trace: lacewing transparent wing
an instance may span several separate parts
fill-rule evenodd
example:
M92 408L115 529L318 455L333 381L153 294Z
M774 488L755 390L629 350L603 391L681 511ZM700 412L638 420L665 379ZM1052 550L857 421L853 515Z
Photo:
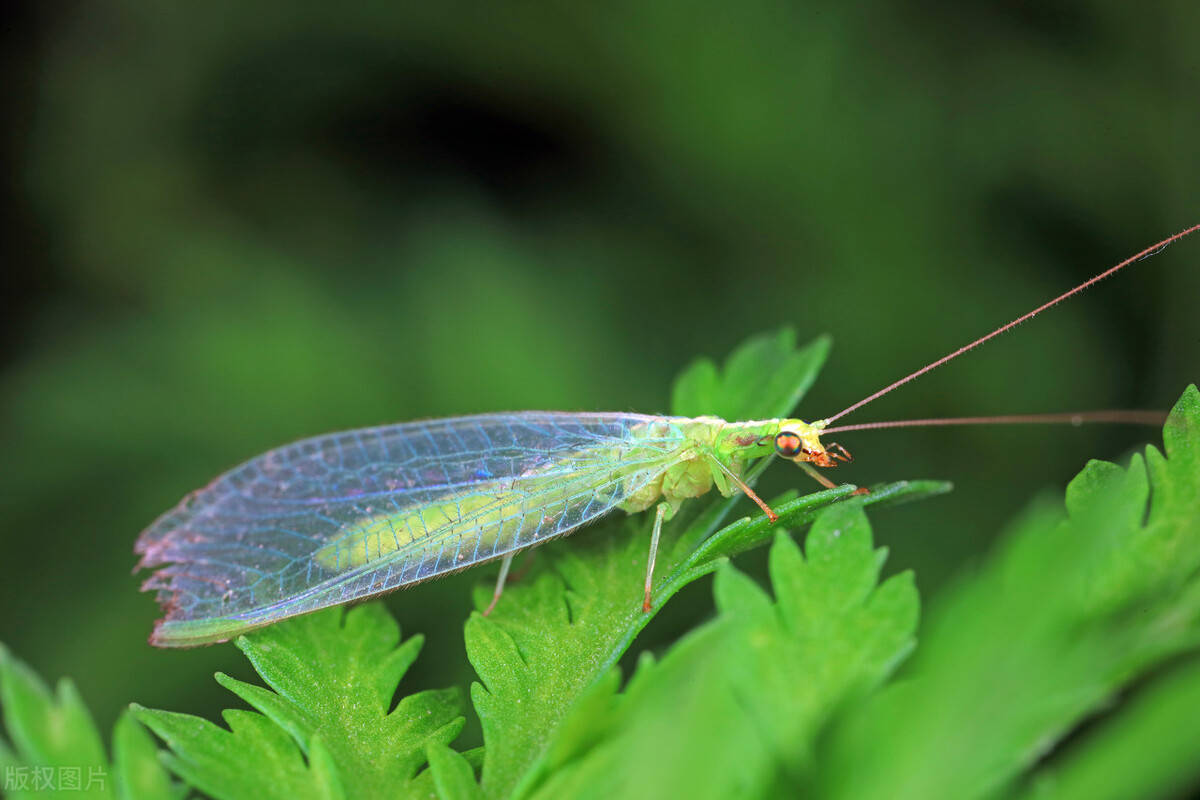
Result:
M614 508L676 463L687 442L679 426L688 420L630 414L588 414L529 412L432 420L344 432L304 440L266 453L222 475L157 520L138 540L139 567L159 567L143 588L157 589L166 614L150 639L156 645L192 645L225 640L246 630L316 609L368 597L495 558L569 532Z

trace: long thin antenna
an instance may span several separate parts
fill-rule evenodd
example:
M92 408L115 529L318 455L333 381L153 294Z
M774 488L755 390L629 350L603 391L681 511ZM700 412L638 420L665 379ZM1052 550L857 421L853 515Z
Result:
M891 428L949 426L993 424L1065 424L1078 425L1086 423L1107 423L1149 425L1162 425L1167 418L1167 412L1143 410L1103 410L1097 411L1017 415L1008 415L905 420L875 422L825 428L821 431L822 435L841 432Z
M972 350L993 338L1007 331L1080 292L1131 264L1156 254L1169 245L1199 230L1200 223L1171 236L1139 252L1098 275L1014 320L1004 325L872 394L827 419L829 421L834 421L889 393L895 389Z

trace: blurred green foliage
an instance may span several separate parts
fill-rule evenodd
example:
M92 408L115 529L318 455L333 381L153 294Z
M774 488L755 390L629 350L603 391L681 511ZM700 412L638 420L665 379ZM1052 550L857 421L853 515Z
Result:
M113 731L111 762L88 709L70 678L60 679L53 695L36 673L0 645L0 705L5 733L12 745L0 736L0 790L12 800L52 797L67 793L96 800L180 800L187 795L186 787L172 780L165 766L160 762L158 746L146 730L127 712L120 716Z
M830 364L798 414L827 415L1168 233L1196 221L1199 198L1200 6L1181 0L1145 7L1105 0L930 2L675 4L371 4L302 8L290 3L167 5L135 0L101 1L39 8L19 103L10 191L24 202L28 249L6 260L24 293L10 295L0 400L0 553L0 637L45 674L73 674L106 728L127 700L213 715L221 694L206 676L216 669L247 677L232 647L162 654L144 644L157 609L129 572L136 533L181 496L229 466L287 440L335 429L472 411L536 408L659 411L667 408L666 377L697 353L722 354L750 331L790 323L805 340L825 331L835 336ZM1166 407L1200 364L1200 282L1195 243L1186 242L855 417L863 419L1112 407ZM986 548L988 538L1034 489L1064 484L1089 455L1119 457L1148 432L1097 429L892 432L843 439L859 458L844 477L859 484L916 476L954 479L958 491L944 499L876 516L875 533L927 597ZM470 610L471 574L389 600L404 627L429 637L410 678L425 688L468 682L457 623ZM712 612L709 593L691 590L642 635L651 649ZM769 492L796 485L794 472L772 470Z

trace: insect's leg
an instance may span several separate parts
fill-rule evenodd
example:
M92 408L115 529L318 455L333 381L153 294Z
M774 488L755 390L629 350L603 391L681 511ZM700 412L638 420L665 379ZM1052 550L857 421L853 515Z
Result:
M714 464L727 476L731 479L734 483L744 494L761 508L772 523L778 520L778 515L739 477L715 456L710 456L710 461Z
M647 570L644 587L644 596L643 611L647 613L652 610L651 597L653 574L663 521L669 507L668 503L662 502L657 507L648 560Z
M852 454L837 442L826 443L826 450L833 458L850 463L854 460Z
M826 488L830 489L837 488L837 484L831 481L823 475L814 467L809 463L802 461L795 462L811 477Z
M521 565L519 565L510 573L510 580L517 582L521 581L528 573L532 568L536 562L539 552L537 548L529 548L523 551L526 554Z
M825 487L829 489L837 488L837 485L820 473L817 469L807 462L797 461L796 463L809 475ZM870 494L869 490L865 488L858 488L852 494L852 496Z
M501 565L500 571L492 599L488 606L483 613L485 617L489 615L496 605L502 593L515 553L511 552L504 556Z

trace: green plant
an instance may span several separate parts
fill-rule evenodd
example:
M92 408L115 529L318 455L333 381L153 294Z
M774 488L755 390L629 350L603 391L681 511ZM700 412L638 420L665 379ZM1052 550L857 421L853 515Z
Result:
M0 645L0 706L11 745L0 738L0 789L9 798L35 798L68 793L73 796L127 800L166 800L183 797L187 788L173 782L157 756L157 748L152 738L127 712L121 716L114 729L111 761L106 755L100 736L71 679L60 680L54 693L27 667Z
M1065 505L1038 499L1015 523L985 565L934 599L917 643L919 601L910 573L879 580L886 553L874 547L865 507L930 496L948 488L938 482L889 483L860 498L843 488L773 502L782 519L772 528L758 515L726 522L738 500L695 502L665 527L657 573L656 608L690 581L714 572L715 615L654 658L645 654L624 687L616 664L648 620L639 602L649 520L612 518L600 534L546 545L529 575L509 588L490 618L473 613L464 628L466 652L480 679L470 690L471 705L482 723L483 747L458 753L452 746L467 713L458 690L423 691L394 701L397 687L422 646L419 635L402 641L397 624L379 603L322 611L235 640L267 684L265 688L218 674L217 680L256 710L226 710L227 729L196 717L134 706L131 714L168 744L162 762L193 787L216 798L287 797L339 798L408 797L475 798L844 796L848 797L1165 796L1200 778L1193 707L1200 694L1200 453L1200 392L1186 391L1164 428L1165 456L1152 447L1124 468L1094 460L1068 487ZM829 347L823 339L797 350L790 332L750 340L719 369L706 361L692 366L675 384L673 411L750 417L784 414L811 383ZM1 655L0 691L14 748L0 745L1 764L103 763L103 750L68 683L56 706L26 668ZM114 774L141 763L162 797L173 792L139 723L125 716L117 733L138 746L115 747ZM729 556L770 540L769 591L731 565ZM54 749L43 743L53 728L87 743ZM786 532L812 522L802 551ZM1113 763L1127 766L1118 782L1102 777ZM475 602L483 609L491 594L481 583Z

